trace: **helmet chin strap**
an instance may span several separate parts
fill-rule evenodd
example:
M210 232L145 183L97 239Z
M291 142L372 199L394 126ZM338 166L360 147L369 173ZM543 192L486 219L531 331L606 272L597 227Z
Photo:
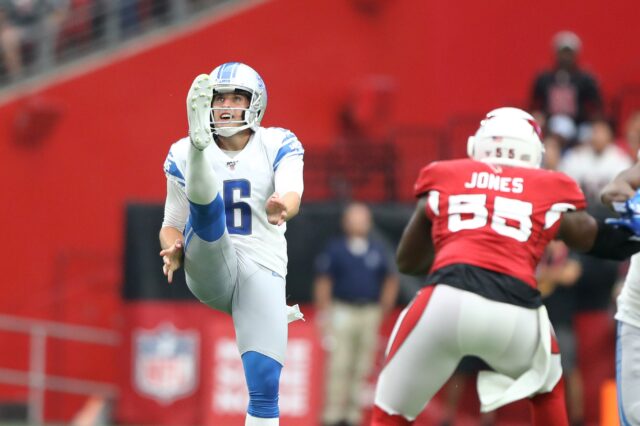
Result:
M249 123L238 127L224 127L214 128L212 129L212 133L219 136L226 137L230 137L250 127Z

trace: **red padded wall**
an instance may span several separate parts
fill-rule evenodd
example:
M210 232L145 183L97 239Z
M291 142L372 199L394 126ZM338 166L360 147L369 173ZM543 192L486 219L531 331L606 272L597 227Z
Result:
M455 115L476 114L505 103L524 104L532 77L552 60L550 38L556 30L574 29L584 40L582 63L597 74L608 97L618 94L626 86L640 83L640 46L637 41L636 1L607 2L591 0L543 0L525 4L506 0L441 2L411 1L381 1L379 14L368 15L357 10L355 0L271 0L220 19L214 17L189 31L142 49L138 47L118 59L73 78L63 80L0 105L0 179L4 185L5 200L0 215L4 228L1 252L5 266L0 284L0 312L86 322L86 316L75 315L73 309L62 310L50 301L62 284L57 274L61 252L87 252L110 260L105 267L114 284L120 281L124 204L129 200L161 202L164 194L163 161L171 143L186 134L184 99L192 77L231 59L249 63L262 73L269 90L269 105L264 124L292 128L310 151L334 142L337 129L336 111L351 95L353 86L366 75L383 74L394 77L397 90L390 118L394 125L444 126ZM45 110L40 118L26 127L27 133L42 130L48 134L35 146L18 145L16 131L33 110ZM90 322L117 328L117 305L110 301L104 315ZM5 365L25 356L2 350L0 364ZM78 300L92 304L90 291Z

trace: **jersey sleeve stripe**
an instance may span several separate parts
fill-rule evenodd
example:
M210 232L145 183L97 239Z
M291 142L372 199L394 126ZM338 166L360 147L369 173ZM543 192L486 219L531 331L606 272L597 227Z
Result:
M294 133L288 132L287 136L283 139L283 143L287 141L292 138L295 138L296 137Z
M181 172L178 168L176 163L170 155L165 162L164 170L167 176L167 177L171 178L177 182L182 186L185 186L185 178Z
M434 190L433 190L429 192L427 201L430 208L434 214L434 215L438 216L439 214L439 192Z
M282 160L287 157L293 156L304 155L304 149L300 143L295 139L284 145L280 147L273 164L274 171L277 169Z
M548 229L552 227L561 217L562 213L569 211L573 211L576 210L576 206L572 204L568 203L557 203L552 205L550 209L546 212L545 217L545 228L543 229Z
M398 321L395 328L392 333L387 350L387 358L384 364L389 364L394 356L411 333L424 313L426 309L435 288L435 286L431 286L423 289L416 295L414 299L402 314L402 316Z

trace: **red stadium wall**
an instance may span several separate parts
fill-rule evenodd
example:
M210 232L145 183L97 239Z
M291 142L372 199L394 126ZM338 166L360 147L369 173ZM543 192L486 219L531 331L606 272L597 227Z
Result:
M628 0L616 2L540 0L524 9L521 3L502 0L489 3L470 1L456 2L337 0L314 1L272 0L221 20L215 18L188 32L147 49L133 50L108 64L3 103L0 107L0 176L7 198L0 213L5 229L1 253L6 266L0 283L0 312L118 328L121 320L115 290L120 283L124 205L128 200L161 202L164 194L163 160L171 143L186 134L184 99L192 78L222 62L234 60L248 62L262 74L270 91L269 105L264 124L293 128L309 152L332 143L337 134L337 110L353 94L353 87L367 75L387 75L395 79L395 97L390 120L394 126L443 127L455 115L480 114L490 108L507 103L524 104L533 75L551 62L550 38L558 29L574 29L583 39L582 63L597 75L608 98L618 95L629 85L640 85L640 46L637 42L636 1ZM69 375L100 369L97 377L115 378L117 366L73 359L65 350L52 346L48 355L61 364L71 364ZM28 357L24 350L0 351L0 365L26 368ZM370 3L379 7L378 13L364 13L357 6ZM12 388L13 395L25 393Z

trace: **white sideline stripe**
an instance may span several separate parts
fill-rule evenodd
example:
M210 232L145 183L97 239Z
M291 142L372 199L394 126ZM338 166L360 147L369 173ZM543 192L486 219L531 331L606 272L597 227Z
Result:
M90 395L97 394L109 397L116 397L119 392L118 387L114 385L95 381L49 376L34 377L34 375L27 372L17 370L0 368L0 383L23 386L32 386L35 380L44 389L82 395Z
M14 87L0 93L0 107L19 98L36 93L80 76L129 58L141 53L155 48L172 40L187 36L199 31L206 27L225 20L272 0L247 0L239 3L218 5L200 12L190 18L186 19L182 24L178 24L179 28L167 32L160 28L145 36L141 36L132 40L118 44L115 47L90 54L84 59L76 59L71 64L59 66L56 72L19 83Z

